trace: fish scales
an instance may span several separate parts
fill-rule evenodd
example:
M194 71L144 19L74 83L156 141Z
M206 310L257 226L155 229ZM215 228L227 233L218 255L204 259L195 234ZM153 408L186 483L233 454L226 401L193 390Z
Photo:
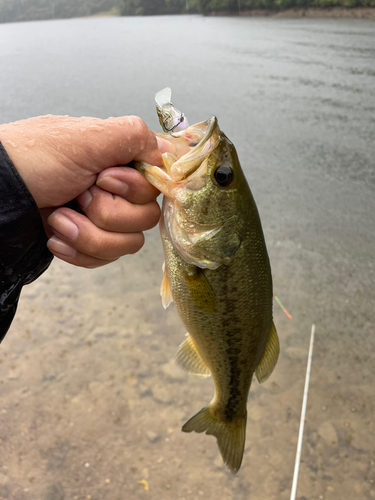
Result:
M185 279L186 272L189 272L189 267L174 248L163 230L162 236L166 253L166 268L176 308L189 333L193 338L204 361L210 367L214 364L219 364L213 375L217 391L216 398L223 401L226 412L234 411L232 404L235 394L241 393L242 412L245 410L248 392L252 376L262 357L271 327L272 319L272 281L268 259L264 259L263 238L253 230L252 237L246 238L237 251L232 263L228 266L222 266L215 270L202 270L218 301L218 310L208 313L197 306L191 299ZM263 312L259 314L259 304L262 305ZM248 284L252 282L256 284L256 289ZM256 268L258 276L253 272Z
M270 264L257 207L239 163L234 146L218 127L217 121L215 117L205 122L190 127L173 137L164 136L176 147L176 155L165 157L165 171L146 164L139 164L137 168L164 194L160 229L165 256L165 267L161 290L164 305L173 299L178 313L187 329L188 336L176 355L177 365L190 372L202 376L212 374L215 387L214 397L210 404L195 415L183 426L182 431L204 432L215 436L224 461L233 473L237 473L241 465L245 442L248 395L254 372L260 382L266 380L276 364L279 352L278 340L272 317L272 280ZM189 141L192 136L201 138L189 147Z

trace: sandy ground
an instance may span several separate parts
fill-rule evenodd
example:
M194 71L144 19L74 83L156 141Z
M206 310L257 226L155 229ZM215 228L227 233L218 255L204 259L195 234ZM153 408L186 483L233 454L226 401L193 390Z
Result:
M123 259L108 268L92 271L74 268L56 260L46 274L35 283L25 288L17 317L0 351L0 441L1 445L0 498L47 500L79 499L174 500L213 499L289 499L297 439L308 345L307 341L311 322L302 311L292 310L295 319L290 320L277 308L275 314L282 346L280 361L273 376L262 386L254 382L249 400L248 432L243 467L235 478L224 468L214 439L208 436L181 433L181 425L212 398L212 381L189 377L174 366L172 358L185 333L175 310L164 312L158 298L162 256L158 236L154 230L141 254L130 259ZM360 390L355 376L351 384L338 385L335 370L320 361L324 355L319 346L319 338L322 334L318 324L299 489L299 499L323 498L330 499L375 498L374 411L373 384L362 384ZM296 342L296 333L304 333L303 338ZM365 370L359 377L371 377Z

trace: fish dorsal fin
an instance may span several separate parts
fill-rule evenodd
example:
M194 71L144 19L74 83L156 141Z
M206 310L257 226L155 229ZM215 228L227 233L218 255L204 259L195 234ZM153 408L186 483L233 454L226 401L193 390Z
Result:
M278 358L280 349L278 336L273 322L264 354L261 361L258 366L256 370L256 376L259 383L262 383L266 381L273 371L276 365Z
M193 340L191 336L188 333L186 340L181 344L179 349L175 357L175 362L177 366L188 373L202 377L208 377L212 374L209 369L202 359L197 350Z
M165 263L164 261L162 268L163 270L163 275L160 289L160 293L162 300L162 304L165 310L168 307L173 300L171 292L170 285L166 270Z

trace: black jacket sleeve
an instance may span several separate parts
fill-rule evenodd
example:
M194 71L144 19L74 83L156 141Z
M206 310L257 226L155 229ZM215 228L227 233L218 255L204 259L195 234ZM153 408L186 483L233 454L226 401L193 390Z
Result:
M11 324L15 314L20 293L23 285L30 283L40 276L48 267L52 260L53 256L46 247L47 239L43 225L36 203L18 173L1 143L0 144L0 342L2 341Z

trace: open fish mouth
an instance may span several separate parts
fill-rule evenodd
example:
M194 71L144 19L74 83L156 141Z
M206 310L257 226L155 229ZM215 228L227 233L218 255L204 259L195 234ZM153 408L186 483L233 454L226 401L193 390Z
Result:
M181 136L185 138L185 140L190 141L189 145L192 149L199 148L204 145L211 136L215 128L218 124L217 119L214 115L212 117L205 121L193 125L174 135L176 138Z
M159 134L165 139L172 143L175 148L175 154L169 153L162 153L164 167L153 166L143 162L133 162L136 169L146 177L147 180L167 197L172 200L176 198L176 193L184 182L189 182L191 190L196 183L192 177L199 168L203 172L207 163L207 159L211 153L218 145L221 139L221 134L216 117L212 116L211 118L205 121L191 126L179 132L174 136L167 134ZM202 181L201 179L196 186L201 185Z
M191 126L171 136L167 134L159 134L165 139L172 143L176 149L176 155L168 153L163 154L164 163L167 173L174 182L178 182L184 180L195 172L204 160L215 148L219 144L220 134L217 118L213 115L210 119Z

